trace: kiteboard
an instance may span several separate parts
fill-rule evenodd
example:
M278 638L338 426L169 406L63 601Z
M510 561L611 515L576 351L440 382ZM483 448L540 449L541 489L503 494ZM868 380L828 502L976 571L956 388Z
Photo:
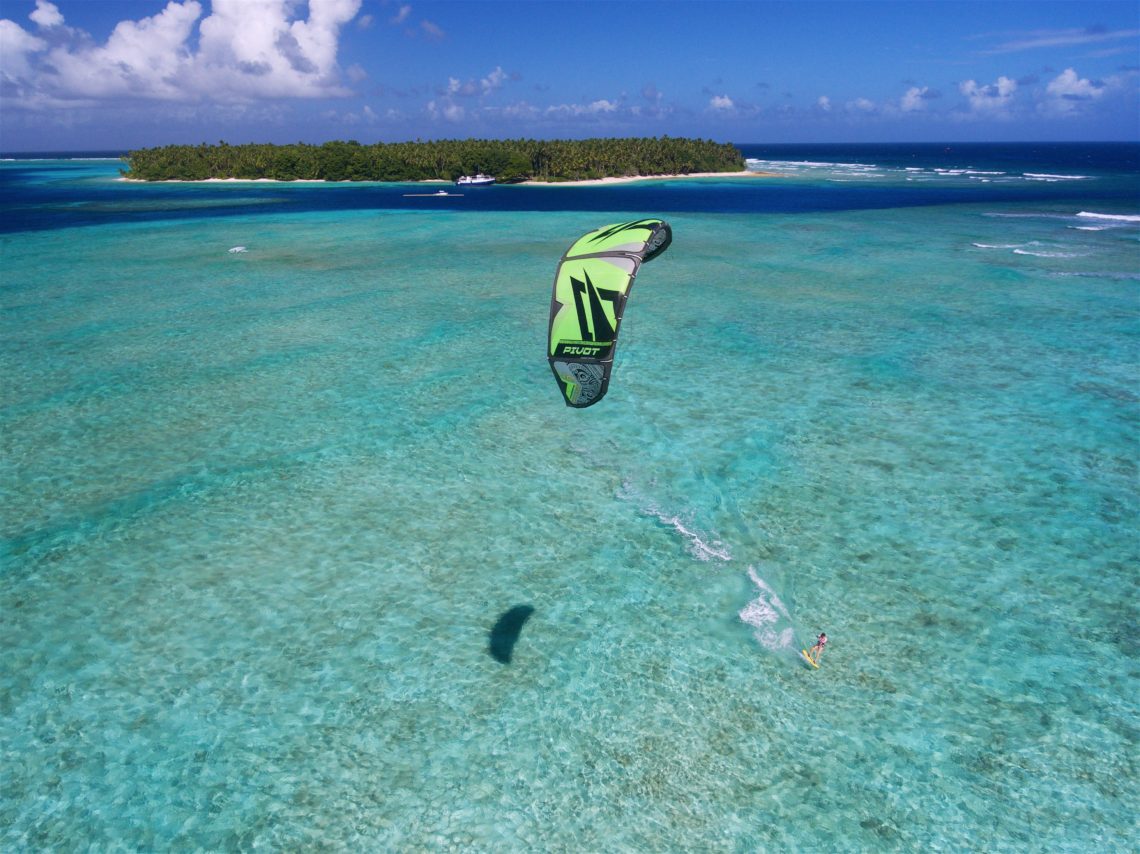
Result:
M815 669L819 669L819 665L813 661L806 650L801 650L801 654L805 661L809 664Z

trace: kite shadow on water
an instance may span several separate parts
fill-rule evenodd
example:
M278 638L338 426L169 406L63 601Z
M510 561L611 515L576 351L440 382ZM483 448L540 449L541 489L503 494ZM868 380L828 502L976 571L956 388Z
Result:
M535 610L531 605L518 605L505 612L500 616L489 634L489 653L497 661L504 664L510 664L514 647L525 624Z

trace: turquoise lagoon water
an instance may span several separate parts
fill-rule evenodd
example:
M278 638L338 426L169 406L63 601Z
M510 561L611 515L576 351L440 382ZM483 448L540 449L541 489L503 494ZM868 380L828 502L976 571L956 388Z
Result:
M503 187L435 210L395 188L138 187L114 182L114 162L42 162L11 183L2 253L0 685L0 843L5 850L1118 851L1136 846L1137 763L1138 345L1140 226L1134 169L1112 179L1080 169L972 170L812 160L784 151L752 161L788 177L586 190ZM644 268L630 300L609 396L589 411L564 407L544 356L550 285L559 253L584 230L640 214L666 216L676 236L670 251ZM489 653L495 621L514 607L533 608L506 661ZM819 630L832 639L818 672L796 658ZM353 192L385 196L368 207Z

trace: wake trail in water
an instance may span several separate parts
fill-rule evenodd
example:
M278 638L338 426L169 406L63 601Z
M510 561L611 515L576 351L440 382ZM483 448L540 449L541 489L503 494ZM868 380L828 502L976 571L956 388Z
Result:
M729 547L713 534L703 530L694 520L692 513L663 508L658 502L645 495L627 478L623 482L618 494L619 498L633 502L641 514L655 519L664 527L679 535L684 543L686 551L697 560L704 562L714 560L728 562L732 560L732 554Z
M680 538L687 553L694 559L703 563L732 563L736 553L755 554L762 551L751 527L742 515L734 497L726 491L720 490L717 503L726 517L721 520L727 527L739 533L739 541L727 542L717 533L717 526L696 521L697 513L691 509L677 509L645 494L630 478L625 478L617 494L618 499L632 502L641 514L655 520L664 528ZM751 628L754 639L766 651L777 654L796 653L799 647L792 610L778 591L787 587L778 581L783 574L778 567L749 564L746 571L752 597L738 612L739 620Z
M748 566L748 575L754 586L757 594L739 613L740 620L753 628L753 636L762 647L771 652L794 652L796 647L796 634L791 613L775 590L760 576L755 567Z

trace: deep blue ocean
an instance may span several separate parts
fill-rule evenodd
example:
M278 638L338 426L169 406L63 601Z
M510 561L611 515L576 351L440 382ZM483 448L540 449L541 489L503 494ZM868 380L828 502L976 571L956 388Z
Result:
M1140 145L741 145L753 175L594 186L496 186L433 199L434 184L135 183L119 180L118 152L5 155L0 164L0 850L1116 852L1136 849L1140 667L1135 646L1140 542ZM675 232L670 250L642 268L625 313L609 395L590 410L567 409L545 359L551 283L561 252L587 230L641 216L665 217ZM821 630L831 639L817 671L798 657Z
M0 189L4 231L204 217L229 217L272 209L274 215L358 210L440 210L518 212L645 210L692 213L783 214L879 209L979 202L1081 201L1095 187L1095 198L1134 211L1138 193L1134 181L1119 182L1118 177L1140 175L1140 150L1133 144L946 145L739 146L756 171L783 171L790 179L760 184L729 179L586 187L498 186L491 188L466 188L461 196L427 200L403 195L422 191L422 184L348 183L200 183L190 189L178 183L125 184L105 180L124 166L117 152L87 152L80 155L107 160L105 167L91 168L98 160L55 160L48 154L23 153L21 160L7 160Z

